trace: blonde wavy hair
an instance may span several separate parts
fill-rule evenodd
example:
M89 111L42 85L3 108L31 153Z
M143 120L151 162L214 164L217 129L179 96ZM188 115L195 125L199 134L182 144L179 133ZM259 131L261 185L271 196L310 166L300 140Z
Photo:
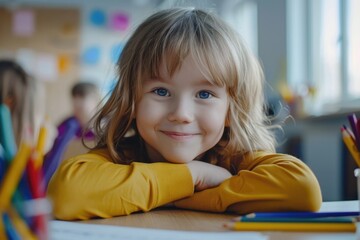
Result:
M268 120L264 110L263 77L262 69L257 59L248 49L238 34L219 18L215 15L202 10L182 8L173 8L160 11L146 19L135 31L126 44L122 52L117 65L119 75L117 85L107 101L97 114L94 127L99 139L95 149L107 147L114 162L121 163L128 163L134 161L144 161L138 153L141 149L142 139L139 135L139 146L130 147L126 143L126 135L132 128L136 133L135 116L136 104L141 97L143 80L147 78L159 76L159 66L164 58L171 76L181 65L186 56L191 54L207 79L217 85L226 87L230 102L227 120L230 126L225 128L222 138L216 146L208 151L202 160L223 166L230 169L231 160L236 156L240 156L245 153L260 150L274 151L275 140ZM128 155L124 149L131 150L133 154Z

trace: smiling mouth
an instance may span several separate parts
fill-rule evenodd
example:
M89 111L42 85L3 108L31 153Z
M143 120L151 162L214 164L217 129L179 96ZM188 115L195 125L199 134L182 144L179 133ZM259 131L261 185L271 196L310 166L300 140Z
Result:
M171 138L171 139L178 140L186 140L190 139L195 136L200 134L196 133L185 133L179 132L165 131L161 131L163 134Z

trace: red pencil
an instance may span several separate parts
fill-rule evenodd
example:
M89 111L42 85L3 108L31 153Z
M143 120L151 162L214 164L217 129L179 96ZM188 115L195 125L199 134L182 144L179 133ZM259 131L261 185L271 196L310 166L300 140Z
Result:
M37 154L36 150L34 150L31 156L31 158L28 162L26 170L27 170L30 186L34 201L45 197L45 190L43 178L42 168L40 168L36 167L36 164L35 159L37 159L36 153ZM34 216L33 215L34 223L33 230L35 231L37 236L41 239L46 239L47 233L46 216L43 215L43 213L41 213Z

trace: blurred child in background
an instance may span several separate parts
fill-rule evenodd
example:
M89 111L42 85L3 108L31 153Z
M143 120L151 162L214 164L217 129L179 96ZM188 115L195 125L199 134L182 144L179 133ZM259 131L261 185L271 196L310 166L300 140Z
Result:
M0 60L0 104L4 104L9 108L11 115L13 130L16 142L18 147L26 132L28 139L29 137L34 144L38 136L40 125L44 123L44 106L43 106L45 95L43 87L40 83L28 75L25 71L19 64L12 60ZM49 143L45 148L49 148ZM51 139L47 142L51 142Z
M100 101L100 92L98 88L94 83L88 82L79 82L74 85L71 90L72 105L73 115L65 119L58 127L58 135L54 142L52 149L45 157L44 165L45 177L45 181L48 182L58 165L62 160L79 154L86 153L88 149L83 145L94 146L95 135L88 127L88 123L94 114Z

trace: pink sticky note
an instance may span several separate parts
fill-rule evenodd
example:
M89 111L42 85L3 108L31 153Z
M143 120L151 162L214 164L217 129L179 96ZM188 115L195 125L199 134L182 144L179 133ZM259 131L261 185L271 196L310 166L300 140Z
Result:
M118 13L114 13L111 18L110 26L113 30L126 31L129 26L129 17L126 13L116 12Z
M14 34L18 36L30 36L33 34L35 26L35 22L34 13L30 10L18 10L13 13L12 29Z

